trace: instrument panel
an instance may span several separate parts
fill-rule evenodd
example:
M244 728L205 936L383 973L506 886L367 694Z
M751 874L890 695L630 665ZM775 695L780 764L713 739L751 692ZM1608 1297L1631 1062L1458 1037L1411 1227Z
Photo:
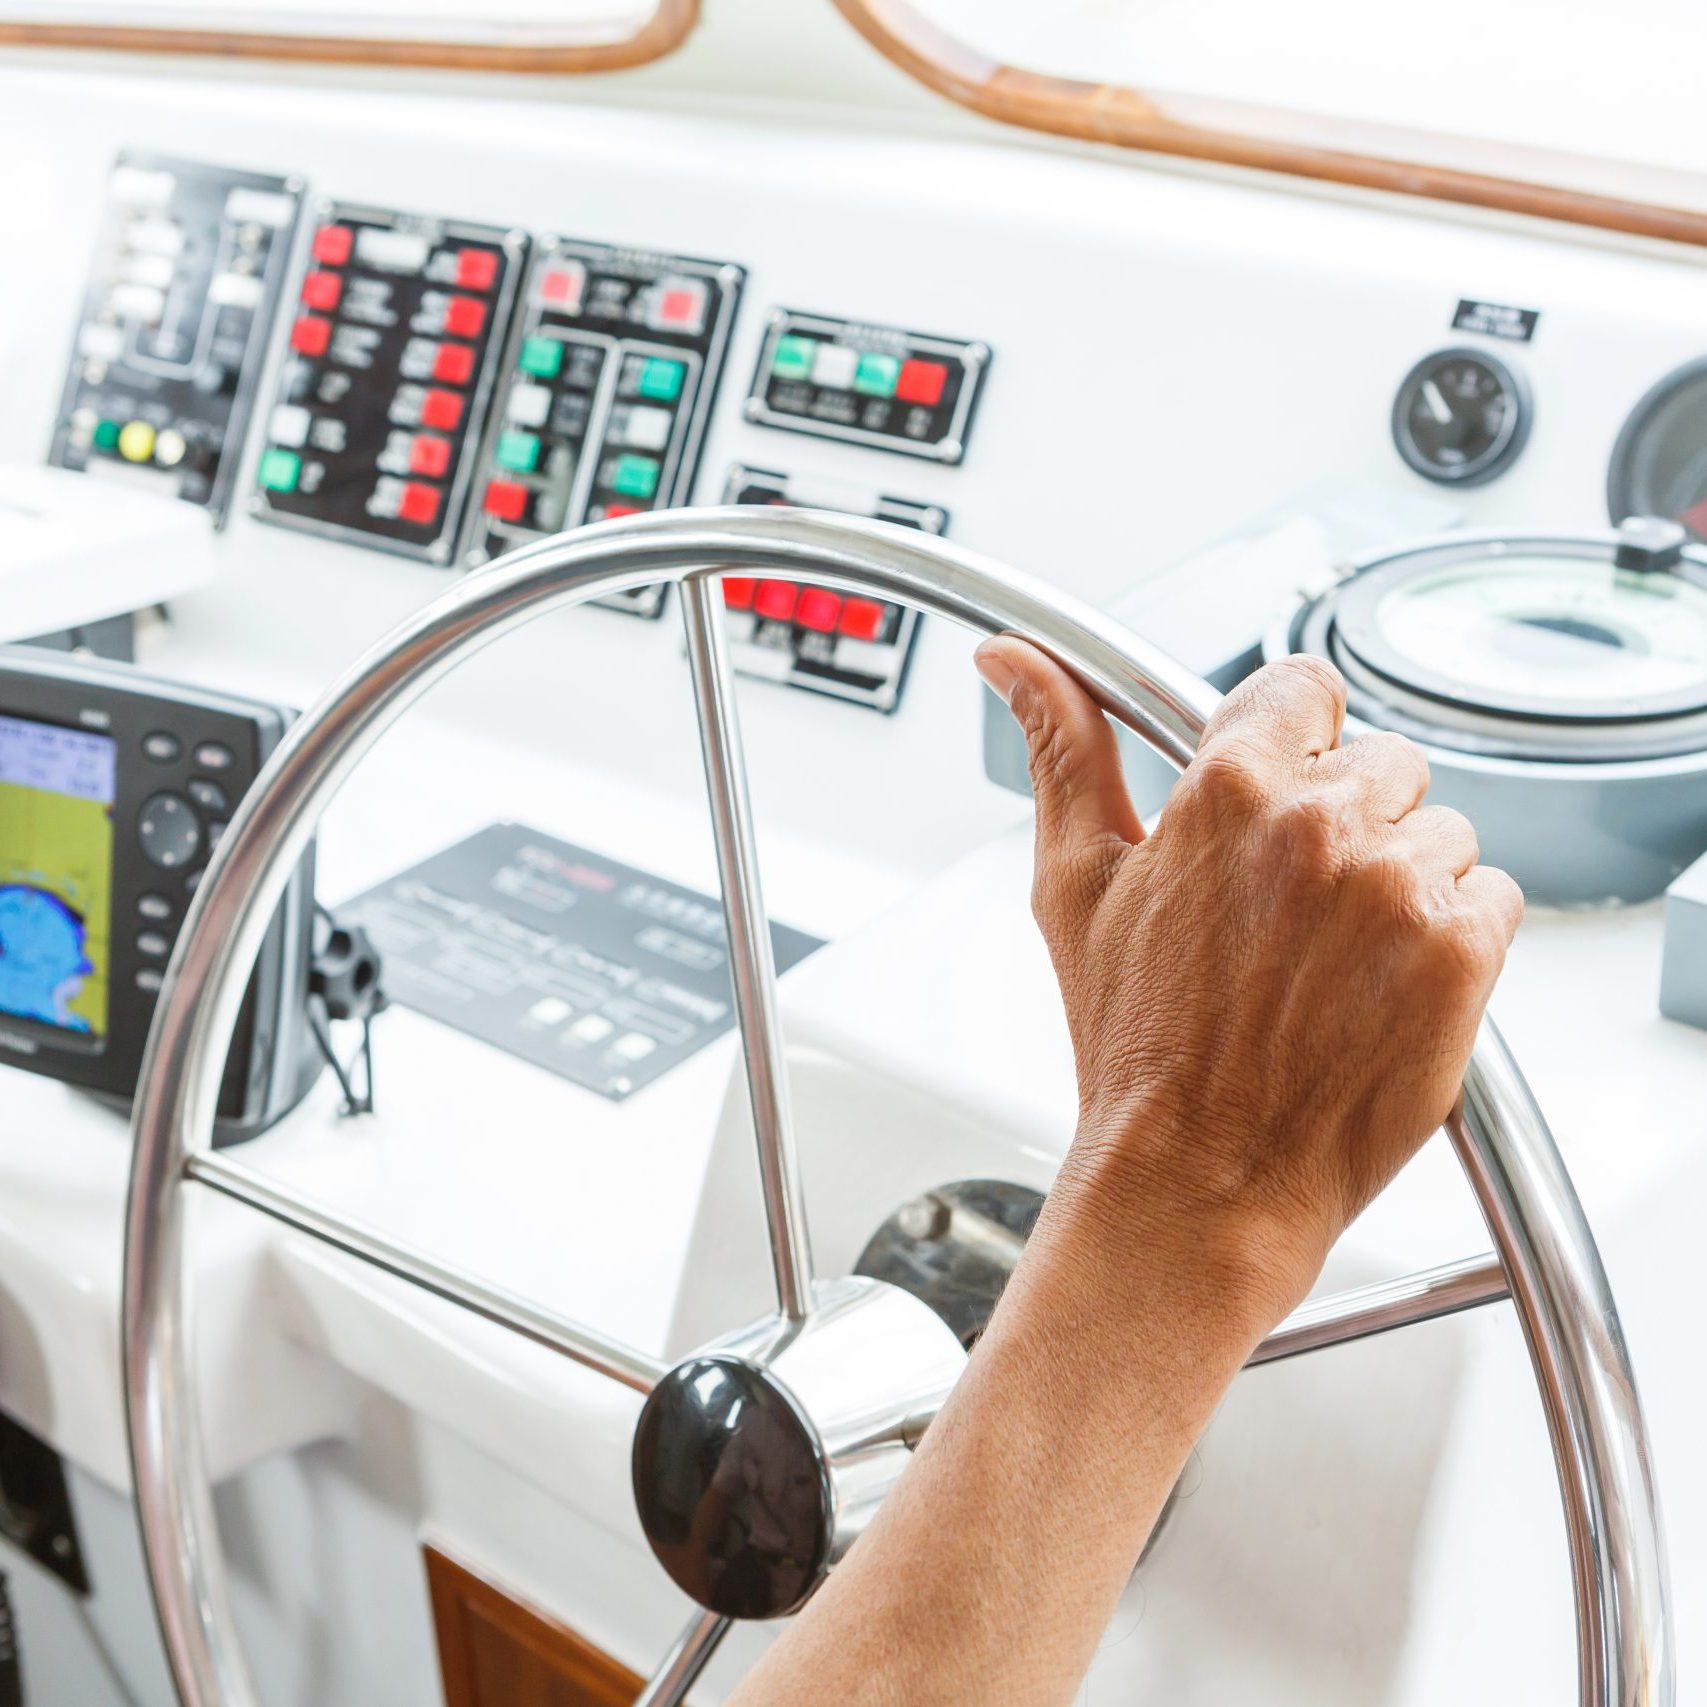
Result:
M527 241L525 234L487 225L330 203L322 205L306 262L298 279L288 350L270 412L250 510L259 518L333 538L352 539L438 565L451 562L473 473L474 445L492 386Z
M218 523L225 515L276 303L289 261L302 191L301 181L128 151L116 160L109 179L107 204L48 455L51 465L126 478L207 509Z
M961 462L990 354L989 345L875 326L789 309L773 310L745 412L748 421L954 464Z
M481 457L481 498L462 560L474 568L530 540L585 523L688 502L745 275L739 266L548 237L534 257ZM605 602L653 617L662 609L663 589L657 587Z
M474 569L530 541L578 525L691 502L748 275L742 264L520 229L322 198L291 256L303 183L179 161L168 168L125 155L114 170L112 227L98 257L53 453L72 468L112 461L180 469L180 491L223 513L278 298L289 294L247 507L256 520L434 565ZM990 345L791 309L772 310L743 415L751 422L950 466L960 464L991 357ZM829 591L731 579L726 590L734 654L745 673L886 711L897 709L918 626L918 613ZM220 361L185 381L193 393L228 399L188 421L182 408L109 396L121 359L139 364L143 335L122 325L127 312L154 328L177 297L216 310ZM821 504L940 533L947 519L941 504L865 491L826 493L816 478L740 468L726 479L726 502ZM600 601L630 614L657 617L667 596L660 585ZM161 210L171 205L188 233L169 242ZM189 324L181 301L171 325Z
M918 610L888 601L842 595L828 588L784 581L725 577L722 583L732 661L741 673L825 694L888 712L896 709L920 623ZM738 466L730 471L723 502L740 505L789 505L859 514L940 536L949 518L941 507L878 494L862 494L824 483L793 479L780 473Z

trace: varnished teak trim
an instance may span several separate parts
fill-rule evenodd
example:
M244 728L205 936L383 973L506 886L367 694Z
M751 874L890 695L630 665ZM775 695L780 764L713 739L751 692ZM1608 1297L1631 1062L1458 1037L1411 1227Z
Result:
M599 72L632 68L663 57L680 45L699 21L699 0L659 0L653 15L637 33L618 42L591 44L511 43L389 39L103 25L0 20L0 44L176 55L554 74Z
M1049 76L1000 63L940 30L906 0L834 0L839 9L870 43L909 75L952 100L991 119L1044 132L1226 165L1245 167L1707 247L1707 212L1424 162L1304 143L1282 134L1277 117L1306 122L1301 115L1277 115L1253 104L1215 102L1216 125L1191 122L1167 111L1167 98L1120 86ZM1414 134L1394 129L1386 134L1394 143L1415 142ZM1368 137L1379 127L1345 125Z
M428 1545L423 1547L447 1707L630 1707L645 1684L643 1679L568 1628ZM484 1640L477 1652L476 1625L483 1628Z

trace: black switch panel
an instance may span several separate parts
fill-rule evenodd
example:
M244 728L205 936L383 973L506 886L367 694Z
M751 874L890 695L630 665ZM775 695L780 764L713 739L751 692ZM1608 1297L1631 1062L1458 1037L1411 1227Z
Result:
M491 396L528 240L525 233L462 221L327 203L319 209L308 262L298 285L278 396L268 416L252 506L259 518L449 566L471 487L479 432Z
M773 310L744 414L753 422L953 464L960 464L991 352L987 344L859 323L787 309Z
M90 1593L90 1583L78 1539L63 1464L52 1447L5 1414L0 1414L0 1534L55 1574L80 1596Z
M289 260L303 187L298 180L137 153L120 154L109 179L107 204L48 458L54 466L99 472L117 471L211 512L220 521L225 514L271 324Z
M553 237L537 245L508 355L506 373L482 452L479 496L463 559L472 568L533 539L579 525L688 502L745 274L739 266ZM600 601L641 615L657 615L664 599L661 585Z
M897 709L921 619L915 608L867 596L841 593L809 583L727 576L722 578L731 660L741 673L829 695L889 713ZM944 533L949 518L941 507L738 466L730 471L723 502L732 504L794 506L868 516L935 535Z

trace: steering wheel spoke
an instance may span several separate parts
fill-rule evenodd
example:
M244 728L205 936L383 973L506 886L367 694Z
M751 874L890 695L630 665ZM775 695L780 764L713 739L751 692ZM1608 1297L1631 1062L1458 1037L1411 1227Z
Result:
M732 1624L731 1619L706 1610L696 1616L684 1629L660 1666L634 1703L634 1707L678 1707L701 1674Z
M1309 1300L1289 1315L1261 1343L1247 1361L1248 1368L1325 1349L1504 1300L1510 1296L1510 1288L1498 1257L1488 1254Z
M779 1310L788 1321L802 1322L811 1308L812 1266L804 1200L793 1131L786 1064L778 1011L772 939L762 893L752 809L725 632L719 578L708 573L687 576L682 587L682 607L726 921L732 978Z
M562 1355L642 1394L649 1394L665 1371L664 1365L634 1349L374 1230L341 1218L280 1188L264 1175L211 1151L192 1154L185 1160L185 1176L264 1213L287 1226Z

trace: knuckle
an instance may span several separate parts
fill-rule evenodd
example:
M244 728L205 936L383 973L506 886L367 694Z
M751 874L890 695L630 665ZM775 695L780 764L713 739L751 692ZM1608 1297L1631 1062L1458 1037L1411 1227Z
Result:
M1413 862L1403 855L1387 850L1377 850L1353 861L1344 879L1366 910L1405 934L1428 926L1430 910Z
M1307 653L1296 653L1275 661L1266 668L1279 672L1284 671L1310 685L1323 691L1337 699L1343 691L1344 683L1341 673L1329 660Z
M1503 951L1503 938L1488 919L1477 910L1459 910L1448 916L1432 934L1436 970L1449 987L1461 992L1473 991L1482 987L1497 968Z
M1345 701L1345 683L1340 671L1328 660L1309 654L1299 653L1280 659L1265 667L1267 672L1275 672L1269 679L1275 687L1290 696L1299 695L1324 701L1337 716L1343 712Z
M1372 768L1417 775L1426 780L1429 775L1428 761L1420 746L1408 737L1396 732L1382 730L1360 735L1352 745L1352 751L1362 756Z
M1473 822L1463 813L1453 808L1439 807L1437 820L1442 837L1460 850L1468 851L1470 856L1468 863L1473 866L1479 854L1479 838Z
M1217 810L1254 811L1266 803L1268 793L1262 759L1253 744L1238 737L1229 736L1218 741L1194 760L1182 780L1181 793L1207 802Z
M1273 814L1276 826L1288 849L1290 865L1315 876L1336 877L1356 866L1355 855L1356 839L1353 826L1341 800L1328 790L1316 790L1292 796L1278 806Z

